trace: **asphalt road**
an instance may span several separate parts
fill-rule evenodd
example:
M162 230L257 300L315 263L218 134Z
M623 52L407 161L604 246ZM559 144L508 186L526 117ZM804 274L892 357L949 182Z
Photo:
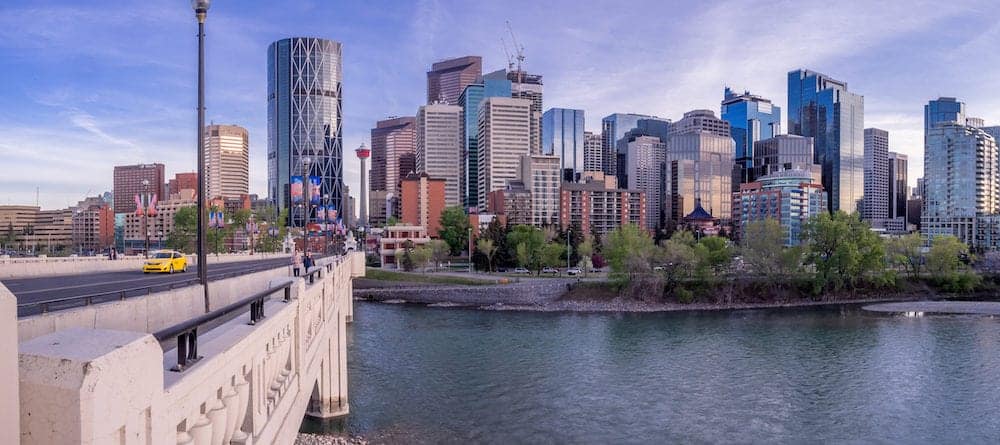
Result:
M171 274L143 274L140 270L96 273L67 276L41 277L2 280L3 284L16 296L19 306L29 303L37 303L87 295L111 293L95 297L93 302L109 301L121 298L121 292L125 290L125 297L130 297L148 294L149 290L141 289L152 287L151 291L155 292L195 284L197 279L197 267L189 267L187 272ZM274 258L268 259L216 264L209 264L208 271L209 281L230 277L241 272L285 266L289 265L289 258ZM57 310L81 305L82 302L51 303L49 310ZM41 309L19 308L19 316L29 315Z

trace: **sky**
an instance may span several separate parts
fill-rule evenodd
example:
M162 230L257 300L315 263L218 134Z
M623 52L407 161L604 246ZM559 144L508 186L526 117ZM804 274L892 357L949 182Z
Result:
M508 21L524 50L526 71L544 76L544 106L585 109L587 129L600 132L600 118L615 112L650 114L677 120L688 110L718 108L726 85L767 97L787 111L787 71L807 68L847 82L849 90L865 96L865 125L890 131L890 149L909 155L909 181L922 176L923 104L942 95L964 100L969 116L983 117L988 125L1000 125L1000 9L994 1L631 1L525 1L481 2L424 0L406 1L291 1L213 0L206 24L206 121L242 125L250 132L251 192L266 196L266 48L274 40L297 36L328 38L343 43L343 140L346 154L369 139L374 122L389 116L413 115L426 99L426 72L434 61L465 55L481 55L487 72L507 67L501 37L511 45L504 22ZM37 200L44 209L66 208L88 196L111 190L113 165L162 162L168 175L196 170L197 26L188 1L35 0L0 4L0 204L34 204ZM355 195L359 189L359 164L352 154L345 164L345 181Z

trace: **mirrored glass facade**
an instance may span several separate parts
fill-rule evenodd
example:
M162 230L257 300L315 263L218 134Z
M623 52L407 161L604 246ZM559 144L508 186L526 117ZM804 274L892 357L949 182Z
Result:
M751 94L748 90L742 94L737 94L727 87L724 91L724 98L721 104L721 118L730 123L730 131L736 145L735 161L739 169L739 178L741 182L749 182L754 180L753 173L753 148L755 142L773 137L780 134L781 117L781 108L772 104L770 100Z
M504 76L484 76L481 82L466 86L459 98L458 103L462 108L461 130L463 143L460 182L460 198L467 209L478 208L478 114L480 104L485 97L511 97L511 82Z
M291 208L289 225L300 226L304 223L306 207L291 206L289 182L292 176L316 176L320 178L320 192L331 203L343 203L342 111L341 88L342 71L341 44L330 40L314 38L290 38L273 42L268 48L268 188L270 198L279 211Z
M584 129L585 119L583 110L559 108L552 108L543 113L542 126L542 155L558 156L560 160L562 181L573 182L577 180L579 175L584 171Z
M847 83L833 79L823 74L805 70L797 70L788 73L788 118L789 134L814 137L815 163L822 165L822 182L830 197L828 204L831 211L842 210L848 213L856 212L863 196L864 174L864 97L848 91Z

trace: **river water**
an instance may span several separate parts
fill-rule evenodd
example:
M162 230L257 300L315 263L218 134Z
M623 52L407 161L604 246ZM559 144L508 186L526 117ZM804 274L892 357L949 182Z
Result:
M364 436L377 442L430 443L734 443L786 442L995 443L1000 440L1000 320L985 317L941 316L911 318L870 314L853 307L648 314L591 314L500 312L357 303L354 323L349 326L350 416L331 424L306 420L303 431L335 431Z

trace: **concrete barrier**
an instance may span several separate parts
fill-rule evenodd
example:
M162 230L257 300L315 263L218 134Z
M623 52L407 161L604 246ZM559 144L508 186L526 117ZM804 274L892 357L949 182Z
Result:
M16 298L6 287L0 284L0 376L5 376L0 382L0 428L3 432L3 437L10 438L19 437L20 433L19 394L19 384L18 379L12 378L18 371L18 345L16 341Z
M70 328L80 328L122 330L137 332L152 332L205 313L203 287L197 285L111 302L98 304L21 318L17 321L18 339L22 342L47 334ZM209 282L211 310L217 309L266 288L269 281L289 276L288 266L274 268L227 279Z
M146 260L144 257L128 256L114 260L110 260L105 257L70 257L48 258L16 258L0 259L0 280L5 279L25 278L66 275L76 275L84 273L100 272L131 271L139 270ZM256 253L252 255L240 253L232 254L208 255L208 264L217 264L275 258L289 258L290 254L278 253ZM193 255L187 255L190 268L197 265L197 257Z

